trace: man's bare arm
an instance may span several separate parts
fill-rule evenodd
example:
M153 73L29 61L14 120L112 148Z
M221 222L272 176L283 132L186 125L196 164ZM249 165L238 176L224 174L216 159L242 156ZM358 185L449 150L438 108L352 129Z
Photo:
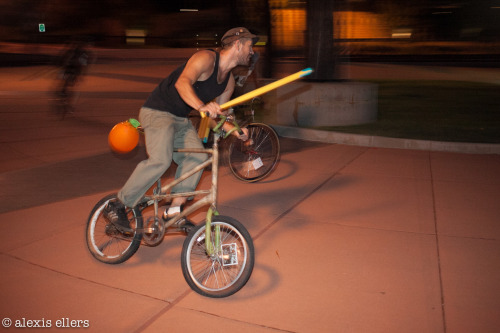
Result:
M215 56L211 51L200 51L192 56L187 63L183 71L176 82L175 86L181 98L190 106L194 109L200 112L209 112L211 117L214 117L221 112L220 107L217 103L209 103L205 105L197 96L192 86L196 81L208 79L214 70Z

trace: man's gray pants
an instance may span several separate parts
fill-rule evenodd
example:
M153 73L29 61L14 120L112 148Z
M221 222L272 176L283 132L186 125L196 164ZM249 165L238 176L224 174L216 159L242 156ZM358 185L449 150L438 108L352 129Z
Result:
M173 152L174 148L204 148L196 132L189 119L176 116L170 113L144 107L140 109L139 120L144 130L148 159L139 163L124 186L118 194L118 198L128 207L135 207L146 192L163 174L170 167L172 159L178 165L176 173L176 178L200 164L208 158L208 154L190 153L181 153ZM202 170L173 187L170 193L189 192L194 191L200 179Z

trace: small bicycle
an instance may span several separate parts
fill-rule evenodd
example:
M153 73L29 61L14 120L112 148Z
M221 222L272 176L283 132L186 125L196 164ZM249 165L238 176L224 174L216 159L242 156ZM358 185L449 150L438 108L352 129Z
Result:
M199 294L210 297L218 298L230 296L242 288L250 278L253 269L255 257L252 238L244 226L234 218L219 215L216 208L218 180L219 152L219 139L228 137L231 133L224 133L221 128L227 117L222 117L213 131L215 135L211 148L199 149L177 149L178 152L206 153L210 155L209 159L192 170L162 187L160 177L153 189L153 194L144 196L137 206L127 210L133 233L124 233L120 226L113 224L103 216L103 210L110 201L118 200L115 193L101 199L92 210L87 222L86 241L91 254L99 261L109 264L119 264L133 256L143 242L146 246L157 246L163 241L165 233L171 230L175 232L182 231L188 233L182 247L181 262L183 276L190 287ZM183 193L169 194L170 189L190 176L211 165L212 169L211 185L209 189ZM181 213L164 222L159 213L159 203L163 201L168 202L175 197L194 197L193 203L185 208ZM205 206L210 206L207 212L205 223L194 225L187 220L187 216ZM233 122L235 126L234 130L241 130L237 123Z
M272 173L279 161L280 157L280 144L278 135L271 127L263 123L255 122L255 105L260 99L254 98L249 105L241 105L229 110L228 120L234 121L236 117L235 112L239 117L238 122L240 126L248 129L248 134L249 140L245 142L232 138L229 142L225 156L230 169L234 176L238 179L249 183L259 181L267 177ZM189 118L198 131L200 124L201 118L198 112L190 114ZM214 140L212 131L210 135L207 139L205 146L210 146Z

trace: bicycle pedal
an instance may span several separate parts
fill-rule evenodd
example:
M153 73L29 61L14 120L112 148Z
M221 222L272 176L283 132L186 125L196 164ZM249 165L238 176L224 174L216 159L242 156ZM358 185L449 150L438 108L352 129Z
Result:
M189 221L188 221L182 226L181 227L182 231L188 234L192 229L196 227L196 225Z
M175 223L173 227L175 231L183 232L185 233L189 233L196 225L192 222L185 218L181 218L180 220Z
M134 231L132 228L128 228L121 226L117 224L113 224L113 226L118 232L127 237L133 236L134 235Z

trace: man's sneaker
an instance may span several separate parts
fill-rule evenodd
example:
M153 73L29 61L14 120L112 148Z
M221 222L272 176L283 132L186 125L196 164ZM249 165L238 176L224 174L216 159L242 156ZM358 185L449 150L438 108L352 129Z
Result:
M178 206L174 207L171 206L163 212L162 217L162 218L165 222L167 221L176 215L180 214L180 211L181 213L183 207L182 206Z
M178 220L175 224L175 226L181 231L186 232L184 233L189 233L196 225L194 224L186 218L185 217ZM162 218L165 222L172 218L176 215L180 214L183 208L183 206L179 206L181 207L169 207L167 210L166 208L163 214L162 213Z
M104 217L108 219L111 223L118 227L119 230L125 232L131 232L132 230L130 226L130 222L128 218L127 214L125 210L125 206L119 202L110 201L106 206L103 211Z

